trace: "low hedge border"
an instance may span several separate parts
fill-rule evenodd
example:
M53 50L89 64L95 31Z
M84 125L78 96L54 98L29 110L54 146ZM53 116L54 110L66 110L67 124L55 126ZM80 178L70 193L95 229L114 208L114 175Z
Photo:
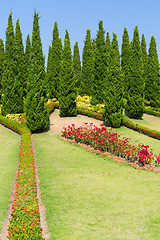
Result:
M24 125L19 124L8 119L0 115L0 123L10 129L20 134L21 134L21 141L18 172L16 179L15 198L12 206L12 210L9 228L8 229L8 238L13 240L18 239L42 239L42 231L40 223L40 216L38 204L37 192L35 172L33 152L32 150L31 133L29 129Z
M148 113L147 114L155 116L160 117L160 112L158 110L154 110L150 108L145 108L144 111L144 113Z

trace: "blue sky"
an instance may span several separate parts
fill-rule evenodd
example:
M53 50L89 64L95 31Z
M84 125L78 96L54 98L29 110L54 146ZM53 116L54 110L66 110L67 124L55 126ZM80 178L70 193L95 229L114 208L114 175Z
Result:
M126 0L82 0L78 1L74 0L31 0L26 1L14 0L6 0L1 4L0 13L0 37L5 41L5 33L7 28L8 18L11 8L13 15L13 24L15 29L17 19L19 19L23 38L24 46L28 34L32 35L33 17L34 9L39 12L41 17L39 22L44 55L47 62L48 49L51 44L52 38L52 33L55 21L57 22L60 35L63 44L66 28L68 31L70 36L72 52L73 52L74 44L78 42L80 54L82 54L83 47L87 29L91 29L91 37L95 39L98 28L98 21L103 19L103 24L105 31L110 33L110 37L112 38L112 32L117 34L119 45L119 49L121 50L122 37L124 28L127 28L129 35L131 41L135 25L137 25L139 30L140 37L144 33L148 50L151 36L155 36L157 45L158 55L160 56L160 0L136 0L132 1Z

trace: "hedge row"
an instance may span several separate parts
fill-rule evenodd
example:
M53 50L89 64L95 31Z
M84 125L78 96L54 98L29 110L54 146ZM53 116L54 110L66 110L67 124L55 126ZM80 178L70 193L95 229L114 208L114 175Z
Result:
M160 112L157 110L156 110L149 108L145 108L144 111L144 113L148 113L147 114L155 116L160 117Z
M8 239L42 239L42 230L40 224L40 216L38 204L37 193L36 181L33 152L32 149L31 134L30 130L25 126L14 122L0 115L0 123L18 133L21 134L21 144L20 149L19 164L18 173L16 179L15 198L12 206L12 210L9 228L8 229Z

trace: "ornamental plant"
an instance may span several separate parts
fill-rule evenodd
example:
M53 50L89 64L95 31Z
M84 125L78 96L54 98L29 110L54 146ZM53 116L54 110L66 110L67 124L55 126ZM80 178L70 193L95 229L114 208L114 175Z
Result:
M133 144L130 138L123 137L119 134L115 132L112 131L112 128L105 127L102 123L99 128L91 123L85 123L81 126L77 127L76 128L74 124L69 125L68 128L64 127L62 132L62 136L70 139L74 139L77 142L92 146L95 149L99 150L103 152L109 152L118 156L125 158L125 159L134 162L136 159L141 165L150 164L151 164L152 161L154 156L153 155L152 149L149 149L149 146L138 143L138 141Z

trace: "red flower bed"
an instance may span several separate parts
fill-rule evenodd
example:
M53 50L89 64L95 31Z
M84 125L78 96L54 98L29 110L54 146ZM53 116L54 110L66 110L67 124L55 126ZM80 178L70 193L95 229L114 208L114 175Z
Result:
M154 158L156 158L156 164L159 160L160 163L160 155L158 156L153 156L152 149L149 149L149 147L147 144L146 146L137 142L133 143L131 143L131 139L130 138L122 137L120 134L113 132L111 128L105 127L102 123L100 128L96 126L92 124L94 123L84 123L84 125L77 128L76 128L74 124L69 125L67 128L63 128L62 135L62 136L67 138L74 139L75 141L83 143L91 146L103 152L108 152L124 158L127 160L132 161L132 162L137 161L142 165L149 164L154 161Z

